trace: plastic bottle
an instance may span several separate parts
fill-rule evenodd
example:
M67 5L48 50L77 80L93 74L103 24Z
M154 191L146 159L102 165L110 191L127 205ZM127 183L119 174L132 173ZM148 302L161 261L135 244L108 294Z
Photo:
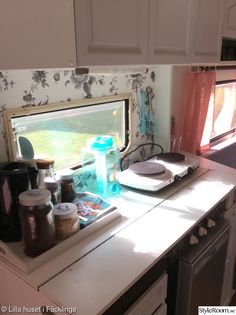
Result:
M98 136L88 140L87 145L82 152L83 167L83 171L87 172L88 170L92 173L91 178L95 179L89 183L88 187L88 191L96 193L104 197L108 197L112 195L116 194L120 191L120 187L116 179L116 175L119 169L119 152L113 143L113 136ZM95 173L95 176L92 174Z

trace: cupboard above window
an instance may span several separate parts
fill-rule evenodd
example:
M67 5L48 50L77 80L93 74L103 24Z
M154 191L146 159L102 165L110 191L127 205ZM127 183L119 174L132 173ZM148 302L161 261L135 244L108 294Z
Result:
M5 1L0 1L0 36L1 40L0 57L0 69L22 69L51 68L76 67L77 63L76 58L75 31L74 26L74 15L73 0L49 0L45 1L35 0L36 1L28 0L9 0Z
M76 37L78 56L78 63L83 66L98 65L116 65L139 64L147 64L148 58L148 1L138 0L75 0L76 29Z
M222 35L223 9L224 0L134 0L50 0L46 1L34 0L9 0L0 2L0 35L1 39L0 60L0 69L69 68L67 67L119 65L176 64L203 63L214 63L219 61L221 36Z
M223 13L223 0L151 0L147 1L137 0L98 0L76 0L77 43L78 59L80 65L86 66L93 65L139 64L184 64L202 62L217 62L219 59Z
M220 58L221 45L222 35L222 31L224 12L224 0L194 0L192 8L194 13L193 14L193 28L192 37L190 33L191 63L210 63L219 62Z
M232 38L236 39L236 0L226 0L226 4L225 15L224 23L223 36L228 38Z

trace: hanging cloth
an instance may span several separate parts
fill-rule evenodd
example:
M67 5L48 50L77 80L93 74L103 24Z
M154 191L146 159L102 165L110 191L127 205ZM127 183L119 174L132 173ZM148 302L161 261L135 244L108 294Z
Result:
M146 135L147 131L146 126L146 121L145 108L146 98L146 94L144 90L142 90L140 91L141 107L141 114L140 121L141 119L140 124L140 131L142 135Z
M147 107L146 124L146 133L152 136L155 134L156 128L156 123L155 114L152 105L152 100L154 97L153 89L149 86L146 88L147 102L146 100Z
M141 109L140 120L140 133L143 135L148 136L152 136L155 134L156 128L156 123L155 114L152 105L152 99L154 98L154 94L152 89L150 86L146 88L146 91L142 90L140 92L140 100L141 100L140 104Z
M201 152L201 141L202 137L208 109L209 103L213 90L216 80L216 72L210 69L210 71L188 72L186 78L186 90L185 113L184 119L183 138L183 143L182 148L186 151L195 154Z

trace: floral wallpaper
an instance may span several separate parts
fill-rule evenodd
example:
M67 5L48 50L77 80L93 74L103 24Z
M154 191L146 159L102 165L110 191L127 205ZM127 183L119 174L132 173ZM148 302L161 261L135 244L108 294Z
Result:
M50 103L61 102L68 102L72 100L105 96L129 92L133 93L132 109L131 120L135 130L135 134L132 141L131 147L147 142L153 142L158 129L157 120L155 113L157 106L157 89L156 82L157 72L154 67L145 69L145 71L138 73L90 74L80 75L76 75L73 70L42 70L38 71L28 70L18 70L0 71L0 144L1 150L0 161L5 161L8 159L6 135L2 117L2 112L10 108L20 107L45 106ZM140 155L144 155L142 150Z

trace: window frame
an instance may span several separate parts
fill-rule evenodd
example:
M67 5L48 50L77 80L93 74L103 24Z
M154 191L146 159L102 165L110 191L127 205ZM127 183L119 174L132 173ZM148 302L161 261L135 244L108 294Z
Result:
M130 145L131 125L131 114L132 93L124 93L116 95L99 97L95 98L83 99L75 100L68 102L53 103L45 105L37 106L29 106L21 108L14 108L3 111L3 119L5 127L6 133L7 145L9 156L10 161L17 161L17 146L14 137L14 133L11 122L11 118L21 117L52 112L57 112L61 111L68 110L75 108L100 105L112 102L125 101L125 109L124 113L125 117L124 134L125 138L123 147L121 147L119 151L123 153L127 151Z

